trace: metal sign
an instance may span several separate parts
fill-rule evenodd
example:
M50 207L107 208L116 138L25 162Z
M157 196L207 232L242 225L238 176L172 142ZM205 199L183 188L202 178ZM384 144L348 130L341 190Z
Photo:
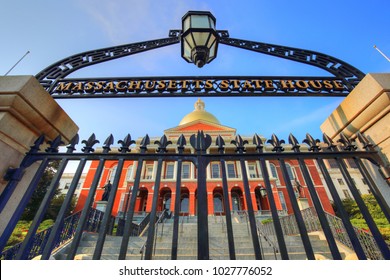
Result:
M36 77L47 91L55 98L82 98L115 97L200 96L346 96L360 81L365 76L361 71L339 59L318 52L258 42L229 38L228 31L218 31L219 43L286 59L314 66L329 72L332 76L324 77L178 77L107 78L64 79L70 74L82 68L130 55L178 43L180 42L181 30L171 30L168 38L148 41L101 49L89 51L71 56L57 62L38 73Z

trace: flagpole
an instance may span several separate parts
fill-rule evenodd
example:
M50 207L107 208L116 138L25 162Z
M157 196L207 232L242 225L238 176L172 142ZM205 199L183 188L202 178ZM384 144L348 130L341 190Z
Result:
M30 52L31 51L27 51L22 57L22 58L17 61L14 66L12 66L10 70L6 73L5 74L4 76L7 76L17 65L20 61L24 59L24 57L28 55Z
M387 59L387 61L389 61L390 63L390 58L385 55L382 51L378 49L376 45L374 45L374 47L381 55Z

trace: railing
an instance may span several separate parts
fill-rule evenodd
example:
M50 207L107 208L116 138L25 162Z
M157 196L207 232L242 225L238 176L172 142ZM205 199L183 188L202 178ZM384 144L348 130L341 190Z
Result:
M248 215L247 211L243 210L235 210L237 211L233 211L233 215L236 214L240 219L240 223L245 217L245 222L247 226L248 235L250 234L250 230L249 225Z
M143 231L149 223L150 219L150 213L147 213L144 217L141 222L137 223L133 222L132 231L130 235L131 236L139 236ZM123 236L124 228L126 219L120 218L119 218L117 227L116 236Z
M373 236L368 232L357 227L353 227L359 241L368 259L377 260L384 259L377 245ZM351 249L354 250L353 246L349 238L346 230L341 219L326 212L325 214L334 238L339 242ZM308 232L322 231L321 225L314 208L313 207L302 210L301 212ZM280 218L280 222L285 235L295 235L300 233L294 215L285 216ZM269 236L275 236L273 222L262 226L262 229L265 234Z
M189 221L189 216L190 218L189 212L180 212L181 219L180 226L181 224L180 228L181 228L180 232L183 233L184 231L184 222L186 219L188 223Z
M218 218L216 217L219 217L219 220L222 228L222 232L225 232L226 227L225 225L225 221L224 219L225 215L223 211L218 211L214 212L214 221L217 225L218 221Z
M259 210L256 212L256 216L267 216L271 217L272 216L272 212L269 210ZM287 216L287 211L285 210L277 210L278 216Z
M153 254L154 256L155 252L155 248L157 236L158 228L159 223L163 223L165 219L166 217L167 219L167 209L164 209L160 214L155 222L155 223L154 240L153 239L152 247L154 247ZM143 245L142 245L140 249L141 259L142 261L144 258L144 252L148 241L147 239ZM163 227L162 230L163 232Z
M54 250L56 250L73 238L81 213L82 211L75 213L65 219L61 232L55 244ZM36 234L33 239L33 243L29 254L27 259L32 259L37 256L42 254L45 245L53 227L52 226ZM98 232L101 220L103 216L103 212L95 209L91 209L88 220L85 230L91 232ZM21 242L2 252L0 256L0 260L11 260L15 259L18 252L24 242Z
M270 236L265 233L265 231L263 231L263 225L259 222L258 221L257 227L258 237L259 235L260 244L262 244L261 239L261 237L267 242L269 246L273 249L274 255L275 260L277 260L277 253L279 253L279 251L278 247L275 243L270 237ZM264 252L262 249L262 253ZM263 254L263 258L264 260L264 256Z

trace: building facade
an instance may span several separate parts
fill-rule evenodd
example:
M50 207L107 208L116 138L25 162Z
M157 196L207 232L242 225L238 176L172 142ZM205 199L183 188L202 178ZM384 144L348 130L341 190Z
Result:
M215 116L205 110L205 104L202 100L198 99L192 112L183 117L178 126L165 130L164 133L169 141L174 142L166 148L176 150L175 142L181 134L187 138L201 130L212 137L214 144L216 139L219 135L224 138L226 145L224 149L234 151L236 147L229 142L236 138L236 129L221 124ZM268 197L265 189L259 161L246 161L244 167L248 176L251 197L256 215L265 217L270 215ZM197 212L197 170L192 162L182 162L181 183L180 211L182 215L196 216ZM226 161L225 166L227 174L229 203L231 211L248 211L248 204L245 198L242 176L242 167L239 161ZM207 185L208 215L224 215L224 210L221 168L221 162L210 162L207 168ZM161 183L159 190L158 211L165 209L174 211L176 194L177 162L173 161L164 161L162 168ZM135 212L151 212L157 165L156 161L144 161L142 168L140 186L137 196ZM293 211L281 171L279 161L267 161L267 166L275 202L280 215L291 214ZM130 196L134 182L137 165L137 161L126 161L121 175L112 213L115 216L122 216L128 206ZM295 189L296 197L301 208L306 208L312 206L312 202L306 187L298 162L294 160L287 160L286 165L291 182ZM317 168L313 160L305 160L320 200L326 212L334 213ZM101 177L96 194L94 208L102 199L105 185L114 181L118 161L106 161L104 170ZM89 169L82 187L76 210L81 210L85 202L99 161L93 161ZM217 146L211 146L210 153L218 153ZM137 140L136 147L131 150L137 152L141 139ZM184 153L193 153L190 147L185 149ZM247 149L255 149L254 145L247 144ZM158 147L152 144L147 147L152 150ZM153 143L159 139L150 138Z

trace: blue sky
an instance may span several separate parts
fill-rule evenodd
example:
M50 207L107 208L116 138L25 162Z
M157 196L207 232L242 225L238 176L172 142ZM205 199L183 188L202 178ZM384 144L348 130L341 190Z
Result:
M31 51L13 70L9 75L34 75L54 62L77 53L100 48L167 37L170 29L181 29L181 16L190 10L207 10L212 12L217 19L217 29L229 31L231 37L306 49L321 52L341 59L366 73L379 73L390 72L390 63L373 48L375 44L390 57L390 2L386 0L356 1L347 0L313 1L304 0L300 1L223 1L167 0L153 1L126 0L44 1L0 0L0 75L4 75L26 52ZM74 73L69 77L115 77L166 76L249 75L304 76L329 75L321 70L305 65L226 46L220 46L218 56L211 64L199 69L194 65L186 63L180 56L180 45L178 44L87 68ZM318 138L322 137L319 126L343 99L341 98L205 98L206 110L214 114L222 124L236 128L240 135L260 134L268 138L274 133L286 141L290 131L301 141L307 132ZM143 136L147 133L151 136L161 136L164 129L176 126L184 115L192 111L196 98L137 99L132 98L120 99L59 100L60 104L79 126L81 138L86 139L93 131L101 142L112 132L117 142L129 133L135 138Z

